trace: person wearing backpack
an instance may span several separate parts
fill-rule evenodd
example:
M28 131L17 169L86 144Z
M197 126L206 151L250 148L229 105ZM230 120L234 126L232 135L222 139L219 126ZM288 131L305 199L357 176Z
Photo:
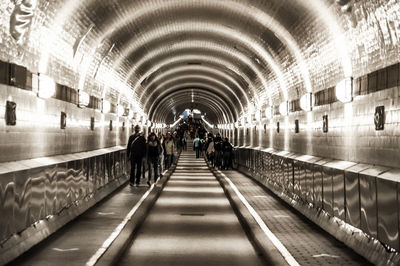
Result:
M214 141L212 135L208 138L206 153L208 161L210 162L213 167L214 167L214 156L215 152L214 145Z
M131 163L130 180L130 186L134 185L139 186L140 182L142 167L142 162L146 154L146 139L140 131L140 128L137 124L135 127L135 133L129 137L127 148L127 156Z
M166 135L166 138L164 142L165 163L166 170L167 168L168 170L171 166L172 162L172 157L176 148L175 149L174 143L172 139L171 134L169 131Z
M196 136L193 143L194 149L196 152L196 158L200 158L199 157L201 145L200 139L198 135L196 135Z

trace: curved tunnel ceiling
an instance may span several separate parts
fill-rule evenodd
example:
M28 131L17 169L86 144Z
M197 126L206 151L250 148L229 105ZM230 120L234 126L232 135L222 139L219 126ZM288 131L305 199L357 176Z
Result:
M72 36L78 36L73 47L75 53L80 49L92 56L86 63L84 58L74 67L79 73L79 84L86 84L89 79L97 77L97 70L101 69L102 81L113 78L109 70L118 74L121 78L120 87L130 89L131 93L125 94L119 93L118 99L131 98L127 100L136 110L140 110L156 122L160 122L164 119L171 120L171 110L176 110L192 105L192 99L187 94L187 88L193 87L197 98L213 105L209 107L202 106L209 118L215 122L234 123L242 115L268 105L276 105L283 101L294 99L307 92L314 92L322 88L314 86L325 82L312 77L316 70L307 57L314 52L309 49L320 49L309 45L309 37L301 34L316 32L329 44L329 50L320 52L329 53L329 64L338 70L336 76L329 82L334 83L335 79L352 76L352 64L342 34L340 15L334 1L322 0L228 0L224 1L206 0L156 0L152 1L112 0L102 0L68 1L55 0L50 3L46 1L38 0L41 8L47 10L51 4L55 9L55 20L50 29L57 32L60 28ZM103 86L100 94L105 95L114 88L111 81L108 86ZM305 31L299 30L299 24L306 27ZM109 68L100 68L103 63ZM158 114L159 110L168 114Z
M182 113L177 112L172 104L179 103L186 104L188 109L202 109L201 112L209 114L210 122L227 123L230 121L234 121L238 118L238 114L233 107L232 103L223 96L217 94L211 90L205 87L196 87L196 85L202 85L205 83L180 83L179 81L178 85L164 92L160 97L156 98L149 109L149 113L151 114L150 119L157 121L163 121L169 114L173 119L173 115L179 115ZM209 104L209 108L205 107L199 108L197 106L205 103ZM218 116L213 116L210 110L219 114ZM165 122L171 122L172 118ZM179 87L183 85L184 87Z

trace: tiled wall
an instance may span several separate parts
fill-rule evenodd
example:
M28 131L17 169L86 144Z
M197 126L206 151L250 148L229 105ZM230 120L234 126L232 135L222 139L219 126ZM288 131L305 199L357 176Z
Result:
M104 114L93 109L84 108L80 108L73 104L55 99L42 99L38 97L31 92L0 84L0 162L4 162L62 154L66 154L93 150L120 145L126 145L131 129L132 125L129 120L124 117L119 117L114 114ZM16 114L17 120L15 126L8 126L5 122L5 115L6 101L12 101L16 103ZM61 112L67 113L67 122L66 129L60 129ZM92 132L90 125L91 117L95 117L95 127ZM109 128L110 120L113 120L113 128L111 132ZM122 128L122 122L125 122L125 129Z
M332 104L315 107L311 113L302 111L291 113L287 116L275 116L271 121L265 120L257 129L257 134L254 130L254 126L247 131L243 127L239 129L241 135L238 141L240 146L253 146L270 147L274 149L335 159L394 167L399 167L400 157L400 100L399 95L400 87L392 88L357 97L350 103L336 102ZM385 106L385 121L384 130L379 131L375 130L374 117L376 106ZM328 115L328 132L324 133L322 129L323 115ZM295 133L295 119L299 119L299 133ZM280 133L277 132L277 122L280 122ZM241 136L248 131L251 136ZM267 126L267 131L263 129L264 122ZM257 143L260 137L262 142Z

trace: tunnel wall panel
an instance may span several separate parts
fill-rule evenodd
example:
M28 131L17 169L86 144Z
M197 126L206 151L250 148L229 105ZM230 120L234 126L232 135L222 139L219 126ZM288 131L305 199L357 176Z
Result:
M361 229L368 234L377 239L377 216L376 181L376 177L363 174L360 174L360 191L361 213Z
M358 173L350 172L345 172L345 179L346 201L346 222L350 224L355 227L360 228L360 187Z
M349 103L336 102L319 106L314 106L312 112L297 111L291 112L288 116L276 115L272 118L267 129L268 134L262 134L261 142L264 146L293 153L305 154L319 157L330 158L334 160L349 161L359 163L381 165L396 168L400 159L398 148L400 144L400 87L396 86L384 90L357 96ZM375 110L376 106L385 106L385 122L383 130L377 131L374 122ZM329 122L328 132L324 133L322 128L324 115L328 116ZM299 120L300 133L294 133L292 128L295 120ZM277 132L275 125L280 122L280 132ZM241 141L239 146L244 146Z
M57 216L67 209L72 207L80 201L93 196L103 187L117 179L127 177L129 168L126 158L126 151L121 146L119 148L88 152L78 154L29 160L11 163L0 163L0 214L0 243L4 242L14 234L19 233L50 215ZM27 166L34 163L38 164L40 160L47 161L46 166L34 167ZM11 168L26 168L12 172Z
M332 174L332 169L324 166L322 168L322 185L323 197L322 195L323 201L323 207L329 214L333 215L333 203Z
M399 194L400 170L379 166L355 163L347 161L340 161L306 155L297 155L286 152L278 152L272 149L263 150L239 147L235 151L239 168L250 174L261 183L274 188L277 192L286 195L296 201L300 201L317 210L322 210L331 217L335 217L343 222L353 226L347 229L351 232L356 227L369 236L375 238L391 248L399 251L399 221L400 217L399 208Z
M378 221L377 229L378 231L378 239L384 243L385 243L397 250L399 250L399 234L398 227L399 229L398 220L398 205L393 203L398 202L397 183L392 181L378 178L377 181L377 199Z
M15 161L47 156L87 151L116 146L117 145L124 145L127 143L131 128L129 120L124 117L119 117L113 114L104 114L93 109L81 108L74 104L54 99L42 99L38 97L31 92L22 90L17 88L0 84L0 151L0 162ZM5 105L7 100L13 100L17 105L17 110L16 114L17 120L15 126L8 126L4 123L5 115ZM60 120L61 112L67 113L67 122L65 130L60 128ZM95 128L93 132L90 128L90 121L91 117L95 117ZM112 131L109 130L109 120L114 121L114 127ZM125 122L125 130L122 130L122 122Z

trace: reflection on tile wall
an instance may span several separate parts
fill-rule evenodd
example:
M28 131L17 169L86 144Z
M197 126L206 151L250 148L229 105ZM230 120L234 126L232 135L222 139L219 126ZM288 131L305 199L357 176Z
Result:
M131 127L129 122L126 118L120 117L114 114L103 114L92 109L78 108L76 105L55 99L40 99L30 92L18 89L10 86L0 85L0 162L4 162L62 154L72 153L92 150L119 145L125 145L129 136ZM7 126L5 120L5 114L6 102L11 100L17 104L17 109L16 114L17 120L15 126ZM65 112L67 117L65 130L60 128L60 116L61 112ZM95 118L95 126L93 132L91 129L91 117ZM109 120L113 121L114 127L113 131L109 131ZM127 130L122 131L122 122L125 122Z
M356 97L353 102L345 104L338 102L332 104L315 107L311 113L302 111L291 113L286 117L278 115L270 121L264 121L268 132L261 132L260 147L269 147L280 150L341 160L363 163L380 165L398 168L400 159L400 87L392 88ZM384 130L376 130L375 121L375 113L378 106L384 106L385 114ZM328 131L324 133L323 126L323 118L327 114L329 118ZM248 137L241 138L240 146L251 145ZM293 124L299 119L299 133L295 133ZM280 131L276 131L276 125L279 121ZM253 138L257 138L254 133Z

